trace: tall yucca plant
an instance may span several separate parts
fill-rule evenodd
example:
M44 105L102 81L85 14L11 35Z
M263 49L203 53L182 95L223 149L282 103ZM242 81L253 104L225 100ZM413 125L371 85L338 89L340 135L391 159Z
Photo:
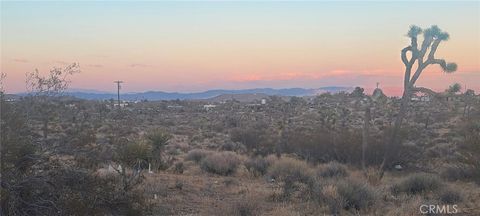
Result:
M439 65L445 73L451 73L457 71L457 65L454 63L448 63L443 59L436 58L435 56L437 49L441 42L449 40L449 34L441 30L438 26L434 25L424 30L417 26L411 25L407 35L411 40L411 44L401 50L401 59L405 66L404 83L404 89L401 101L400 109L394 123L394 127L391 135L385 145L385 152L382 164L381 165L381 177L382 177L386 166L389 162L395 149L397 149L400 144L398 137L399 132L408 107L408 103L415 92L424 90L426 88L419 88L415 86L415 84L424 70L431 65ZM423 41L419 47L418 36L423 34ZM410 53L410 57L411 58L406 54Z

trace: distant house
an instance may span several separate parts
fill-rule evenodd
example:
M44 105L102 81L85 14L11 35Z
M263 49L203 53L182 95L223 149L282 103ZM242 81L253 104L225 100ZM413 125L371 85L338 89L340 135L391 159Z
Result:
M68 108L76 108L76 104L69 103L71 104L65 104L65 107Z
M168 105L167 108L170 109L181 109L184 107L180 105Z
M207 105L203 105L203 108L207 111L214 109L216 106L217 105L209 104L205 104Z
M130 104L126 102L123 102L119 104L117 103L112 104L115 106L113 107L122 107L120 108L126 107Z

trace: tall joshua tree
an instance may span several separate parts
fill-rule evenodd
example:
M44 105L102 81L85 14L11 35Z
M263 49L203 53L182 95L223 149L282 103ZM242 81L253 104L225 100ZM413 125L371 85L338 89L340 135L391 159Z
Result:
M413 94L418 91L425 91L427 88L420 88L415 86L416 81L418 80L424 70L430 65L439 65L445 73L451 73L457 71L457 65L454 63L448 63L443 59L439 59L434 56L440 43L449 39L449 35L447 32L443 32L438 26L434 25L424 30L418 26L411 25L407 35L411 40L411 44L401 50L401 59L405 66L404 83L404 89L401 101L400 109L394 123L394 127L392 133L385 146L385 152L382 164L381 165L381 177L383 175L385 168L392 156L393 151L399 147L400 143L398 137L399 131L408 108L408 104ZM423 41L420 47L418 45L418 36L423 34Z

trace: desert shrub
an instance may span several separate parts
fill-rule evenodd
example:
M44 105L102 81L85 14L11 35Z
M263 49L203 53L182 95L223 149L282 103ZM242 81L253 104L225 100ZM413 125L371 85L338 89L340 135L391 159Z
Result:
M183 181L177 180L176 180L175 184L175 188L181 190L182 190L184 185Z
M221 175L229 175L234 173L240 163L240 159L239 159L238 155L232 152L222 152L218 153L215 153L207 155L201 162L200 165L201 169L207 172L208 172Z
M294 153L298 155L309 162L322 163L333 161L355 165L359 165L361 161L361 155L357 152L361 152L362 140L362 134L360 130L347 130L335 131L328 128L320 127L321 128L305 127L295 127L285 132L284 137L286 143L293 143L283 149L285 153ZM372 136L369 142L366 153L366 165L372 165L379 164L382 162L383 150L383 136Z
M225 178L223 182L227 187L238 184L237 180L234 178Z
M224 151L231 151L240 152L245 150L245 146L240 143L236 142L233 142L229 141L231 142L226 142L223 144L222 144L220 149Z
M314 182L314 177L311 169L305 161L289 158L281 158L270 167L268 173L271 178L276 179L283 182L283 198L289 198L296 189L296 183L303 183L308 185Z
M346 177L348 174L346 167L346 166L337 162L330 162L320 169L318 175L325 178L340 177Z
M394 184L391 189L393 194L404 193L412 195L419 194L431 191L434 191L440 188L442 185L441 179L436 176L430 174L418 173L419 174L414 174L402 180L398 183Z
M364 209L374 204L375 196L375 191L367 184L356 181L348 180L346 181L342 181L337 184L337 189L338 193L344 202L344 208L348 210L349 209L354 209L359 210Z
M465 166L447 166L441 173L441 177L445 179L450 181L467 180L472 178L472 174L473 174L472 170Z
M182 173L184 172L184 164L183 162L179 162L174 165L174 169L175 173L183 174Z
M255 176L261 176L266 174L268 170L268 167L271 165L269 161L266 159L262 157L258 157L254 158L251 158L247 160L246 160L244 164L248 171L254 175Z
M281 158L270 167L268 172L269 176L275 179L282 181L288 179L292 179L296 181L304 182L308 182L312 177L312 173L310 168L305 161L289 158Z
M329 185L322 187L318 194L317 192L318 197L316 197L318 201L324 202L328 207L331 214L334 215L338 215L340 211L340 210L344 208L346 202L342 196L338 193L338 188L334 185Z
M468 167L467 171L469 176L469 180L473 181L480 185L480 117L478 114L476 118L471 118L467 121L463 123L459 126L460 133L463 137L463 142L460 146L460 150L459 151L462 156L461 161L463 163Z
M446 188L439 193L438 197L441 202L447 204L457 204L463 200L462 194L457 190L453 190L452 188Z
M190 151L189 151L186 156L185 159L187 161L193 161L197 163L198 163L208 155L209 155L213 152L201 149L194 149Z
M269 126L264 123L258 123L251 125L247 125L244 127L231 129L229 134L231 139L231 141L241 143L245 147L246 151L251 152L257 155L266 155L272 153L274 149L276 141L276 138L269 129Z
M259 215L259 204L253 199L243 199L238 201L237 201L230 205L226 215L239 216L252 216Z

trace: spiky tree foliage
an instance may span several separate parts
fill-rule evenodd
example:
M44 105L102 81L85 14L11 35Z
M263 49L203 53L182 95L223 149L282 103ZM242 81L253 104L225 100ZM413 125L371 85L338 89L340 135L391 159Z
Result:
M159 129L156 129L151 131L145 135L146 140L152 147L151 157L148 159L149 163L152 163L154 168L158 170L162 165L162 154L166 145L167 145L169 141L172 137L171 135Z
M392 133L385 146L385 153L381 168L381 175L383 175L383 171L389 163L393 153L398 147L400 143L398 138L398 134L407 110L408 104L413 93L419 90L415 85L424 70L431 65L439 65L444 73L451 73L457 71L457 64L453 63L448 63L443 59L436 58L435 54L441 42L449 40L449 34L441 30L438 26L434 25L424 30L418 26L412 25L407 35L410 39L410 45L401 50L401 59L405 66L404 83L404 91L402 96L400 109L395 121ZM423 34L423 41L419 45L418 36Z
M449 86L449 88L445 91L450 94L455 94L461 91L461 85L458 83L454 83L453 85Z

